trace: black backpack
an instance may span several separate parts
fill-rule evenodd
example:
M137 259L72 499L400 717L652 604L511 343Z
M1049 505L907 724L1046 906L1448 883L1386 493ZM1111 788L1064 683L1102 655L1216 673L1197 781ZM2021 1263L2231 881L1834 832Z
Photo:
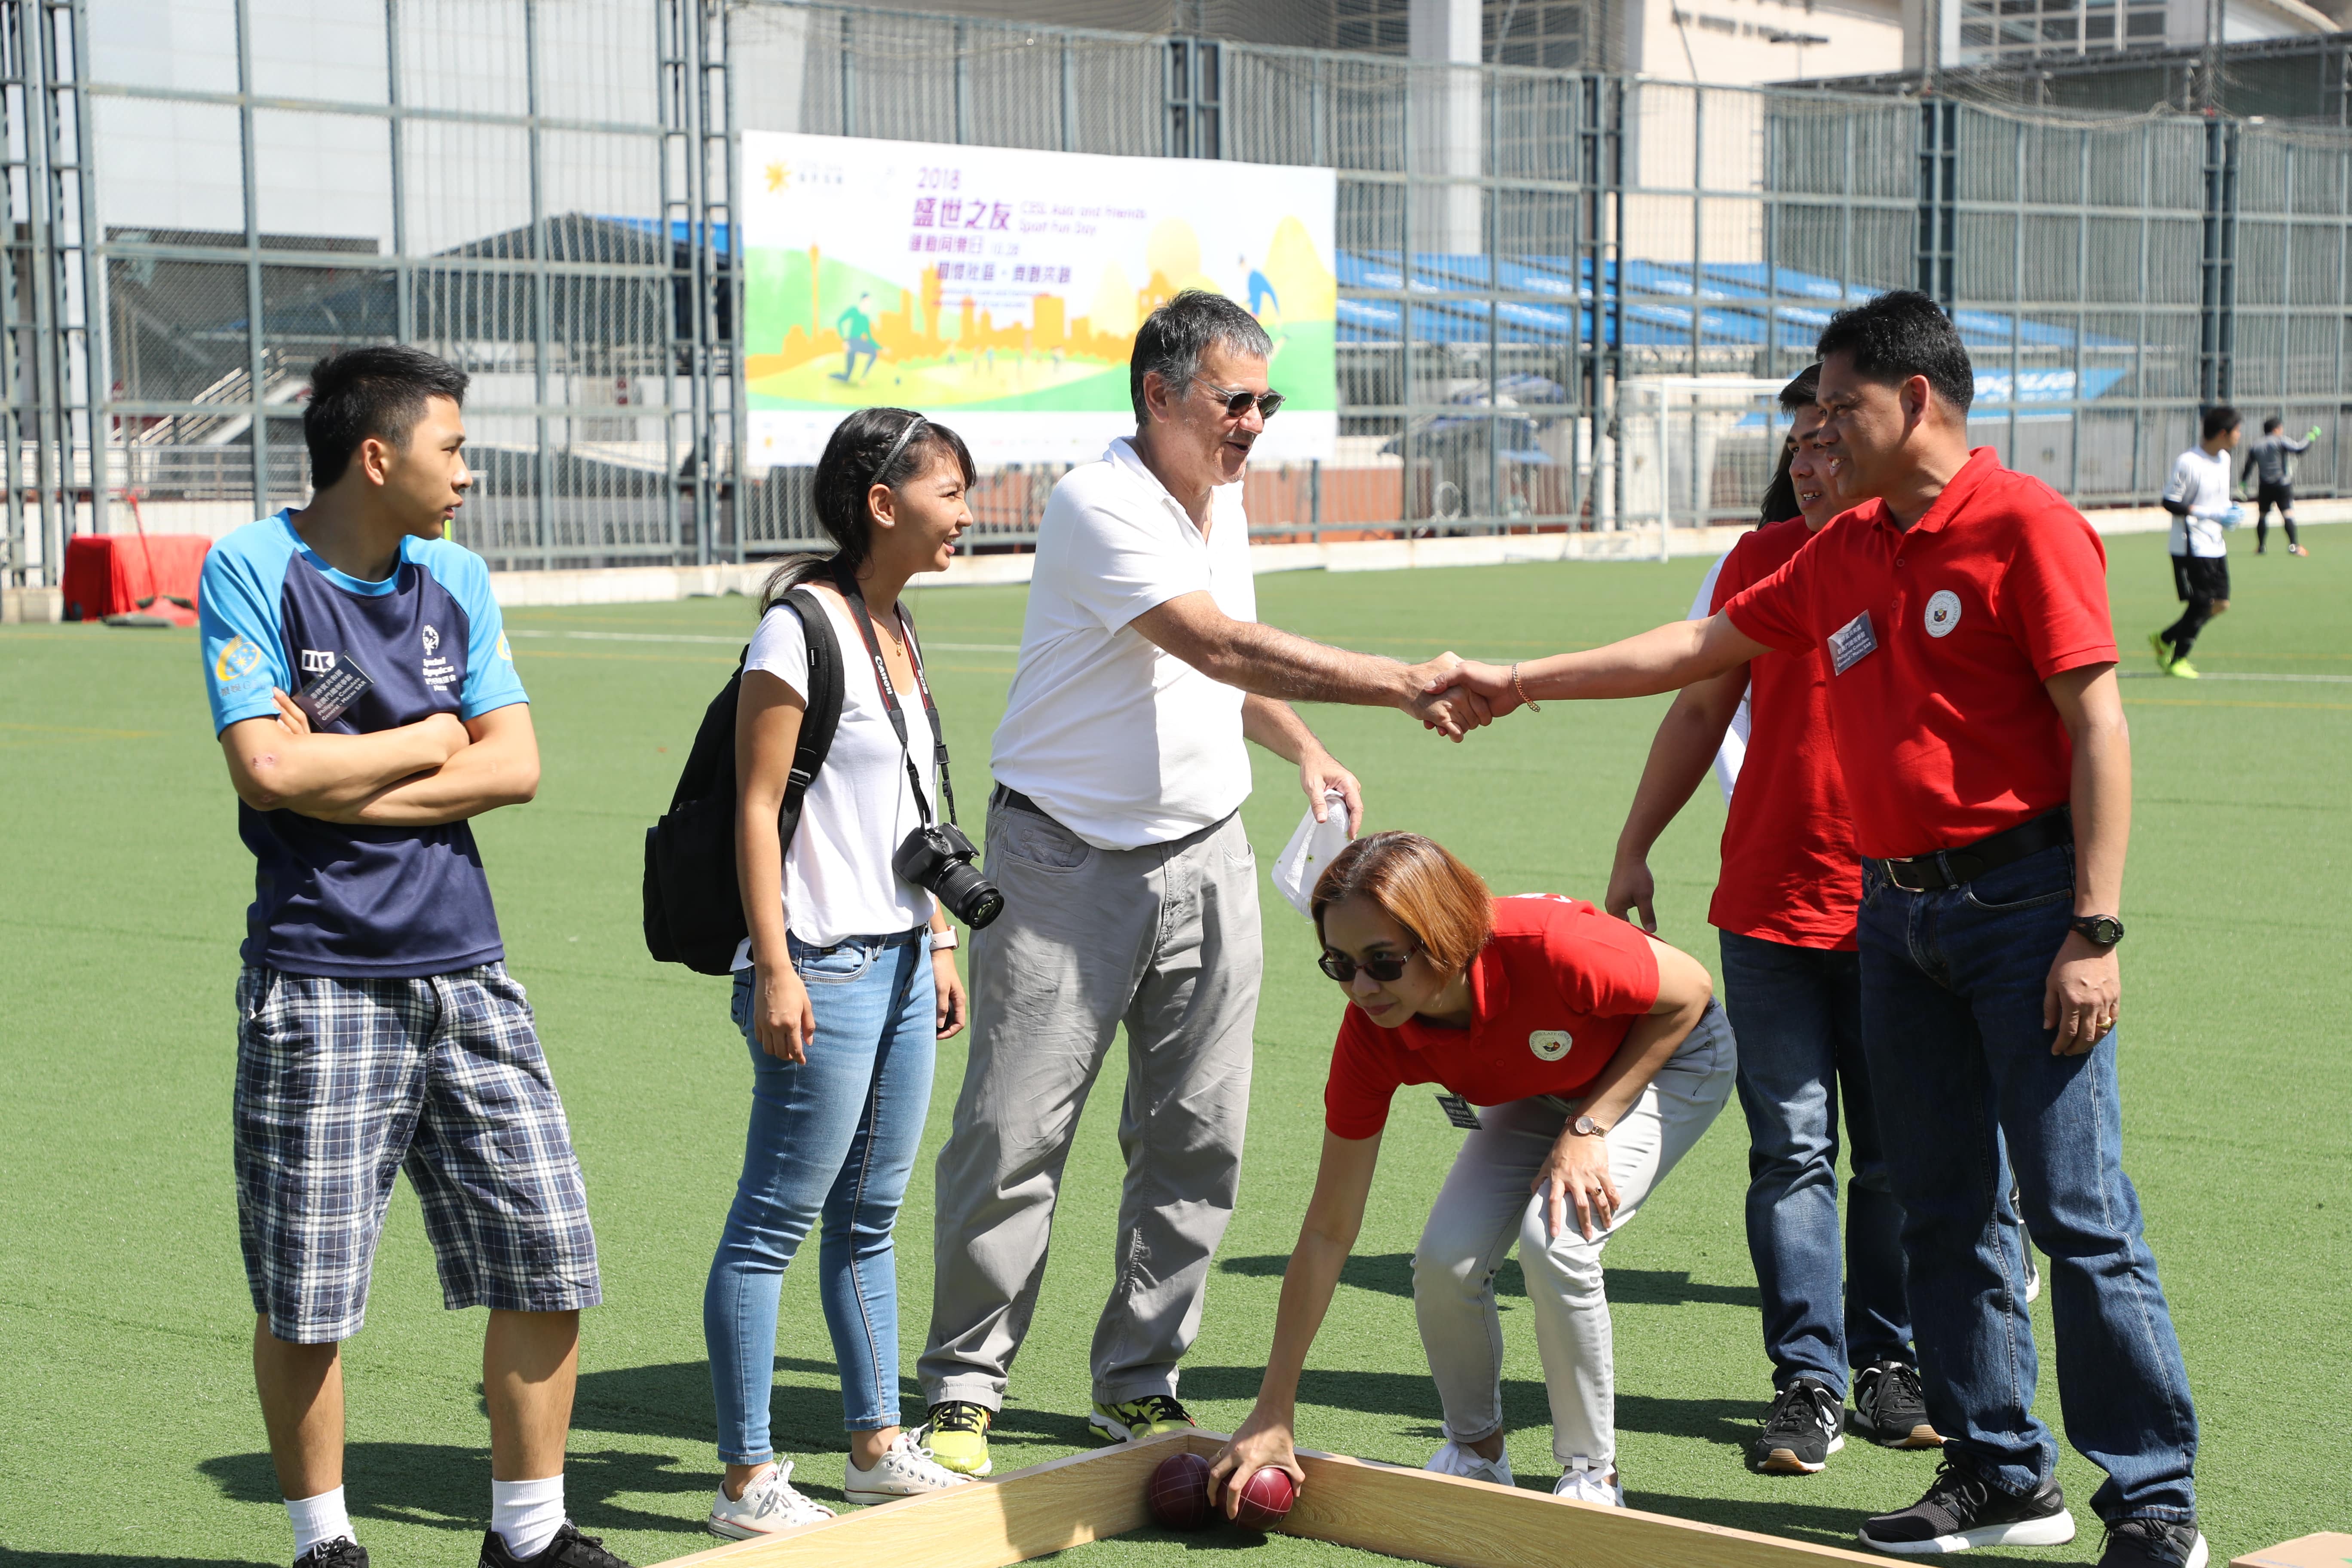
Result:
M736 862L736 736L739 700L748 645L733 674L706 710L667 812L646 833L643 891L645 940L651 957L712 975L727 975L748 929L741 906ZM809 659L808 701L779 816L779 839L788 847L796 829L805 793L828 752L841 717L845 685L839 644L823 604L804 588L794 588L781 601L799 616L805 630Z

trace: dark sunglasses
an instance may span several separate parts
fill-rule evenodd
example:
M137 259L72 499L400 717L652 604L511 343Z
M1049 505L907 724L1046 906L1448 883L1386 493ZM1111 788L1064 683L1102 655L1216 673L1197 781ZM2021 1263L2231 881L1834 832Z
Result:
M1350 983L1360 970L1382 984L1394 983L1401 978L1412 958L1423 950L1417 942L1410 950L1401 955L1384 955L1359 961L1337 951L1327 950L1318 960L1318 968L1331 979L1343 984Z
M1276 392L1255 393L1245 390L1228 390L1202 381L1199 384L1223 401L1224 412L1229 418L1244 417L1254 403L1263 418L1272 418L1285 403L1285 395Z

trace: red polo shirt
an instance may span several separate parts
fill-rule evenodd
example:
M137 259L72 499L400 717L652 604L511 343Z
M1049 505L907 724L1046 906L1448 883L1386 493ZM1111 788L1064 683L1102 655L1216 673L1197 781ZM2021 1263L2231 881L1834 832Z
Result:
M1853 950L1861 889L1859 857L1828 717L1828 662L1818 655L1772 651L1749 662L1750 734L1721 840L1721 873L1709 912L1710 922L1721 930L1810 949ZM1801 517L1769 524L1741 537L1718 572L1709 610L1717 611L1747 587L1771 575L1813 537Z
M1584 902L1545 894L1496 899L1494 933L1469 967L1474 1022L1465 1030L1410 1018L1396 1029L1381 1028L1350 1005L1340 1027L1326 1087L1327 1129L1343 1139L1367 1139L1382 1131L1396 1088L1434 1082L1474 1104L1489 1106L1541 1095L1573 1096L1592 1080L1615 1053L1633 1022L1655 1005L1659 984L1656 962L1641 931Z
M1822 649L1832 732L1863 855L1897 858L1964 845L2033 818L2070 799L2071 741L2042 682L2068 669L2116 661L2105 582L2105 548L2082 516L2041 481L2002 468L1989 448L1979 448L1910 530L1898 529L1882 500L1840 514L1780 569L1724 606L1735 627L1759 642L1791 654Z

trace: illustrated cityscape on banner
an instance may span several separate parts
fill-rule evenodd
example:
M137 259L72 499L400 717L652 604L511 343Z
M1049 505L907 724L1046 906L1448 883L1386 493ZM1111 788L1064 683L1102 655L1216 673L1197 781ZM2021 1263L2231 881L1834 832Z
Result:
M955 427L982 463L1086 460L1134 426L1127 369L1136 329L1148 311L1185 288L1214 289L1247 305L1275 341L1268 379L1286 398L1256 450L1271 461L1331 458L1337 437L1335 228L1336 177L1332 170L745 132L741 223L750 463L755 467L814 464L838 419L858 406L909 406Z

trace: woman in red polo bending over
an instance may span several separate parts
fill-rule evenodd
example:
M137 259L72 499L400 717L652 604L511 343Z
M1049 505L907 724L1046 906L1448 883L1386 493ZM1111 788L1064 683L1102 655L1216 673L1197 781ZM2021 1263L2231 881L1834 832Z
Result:
M1428 837L1391 831L1354 841L1321 874L1312 903L1327 972L1349 998L1326 1089L1326 1131L1317 1184L1284 1279L1270 1360L1255 1409L1213 1467L1230 1511L1241 1481L1265 1466L1305 1479L1293 1453L1297 1383L1363 1216L1391 1095L1402 1084L1438 1084L1450 1117L1476 1123L1437 1195L1413 1258L1415 1315L1444 1413L1445 1441L1427 1469L1512 1485L1505 1447L1495 1271L1517 1245L1553 1418L1553 1451L1564 1471L1554 1491L1580 1500L1623 1506L1614 1456L1612 1342L1600 1254L1726 1104L1736 1069L1734 1037L1697 961L1581 901L1543 895L1494 899L1477 875Z

